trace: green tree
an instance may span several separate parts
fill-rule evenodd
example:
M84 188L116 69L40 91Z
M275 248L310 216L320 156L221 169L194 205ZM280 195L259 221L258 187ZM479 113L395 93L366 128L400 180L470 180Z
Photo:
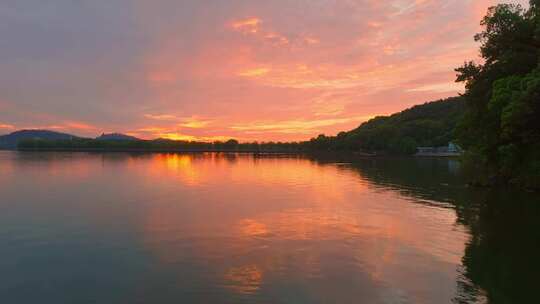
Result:
M467 62L461 67L456 69L458 82L465 82L467 107L466 114L456 130L461 144L471 153L479 155L476 159L483 159L493 175L504 181L515 181L532 187L536 184L540 171L531 171L537 161L540 126L536 117L540 117L540 74L538 69L540 49L540 20L539 16L540 0L533 0L528 11L516 4L503 4L490 8L481 23L485 30L475 36L475 40L481 43L480 50L484 63Z

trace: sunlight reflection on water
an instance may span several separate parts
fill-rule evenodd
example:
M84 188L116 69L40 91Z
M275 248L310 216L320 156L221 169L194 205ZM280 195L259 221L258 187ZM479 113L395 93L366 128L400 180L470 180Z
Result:
M482 288L465 292L461 284L473 285L463 274L462 259L471 236L469 228L458 219L449 187L455 187L458 172L450 165L418 162L417 169L436 165L438 172L431 176L416 170L417 179L412 185L403 179L409 172L387 173L372 161L351 162L319 160L315 158L292 156L279 157L226 154L120 154L20 153L2 152L0 156L1 219L4 229L0 234L1 246L5 258L0 265L9 279L0 290L13 303L29 303L33 300L51 299L41 303L96 302L105 303L166 303L177 301L184 303L359 303L446 303L458 298L473 297L476 301L483 297Z

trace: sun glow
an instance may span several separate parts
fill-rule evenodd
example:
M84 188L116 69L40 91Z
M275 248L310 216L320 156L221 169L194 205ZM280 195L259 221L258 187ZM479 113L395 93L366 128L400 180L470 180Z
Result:
M171 140L186 141L195 141L197 138L195 136L187 135L179 133L161 133L157 134L159 138Z

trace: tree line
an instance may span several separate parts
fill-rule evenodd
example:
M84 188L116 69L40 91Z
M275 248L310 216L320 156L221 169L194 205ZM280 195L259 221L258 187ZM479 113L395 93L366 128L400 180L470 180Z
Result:
M51 140L33 139L20 141L18 145L18 150L39 150L62 151L155 151L172 152L176 151L189 152L264 152L295 153L305 151L306 147L302 143L294 142L267 142L261 143L257 142L241 143L234 139L226 141L205 142L199 141L186 141L162 139L150 140L106 140L77 138L69 140Z
M234 139L226 141L205 142L195 141L181 141L161 139L153 140L109 140L78 138L54 140L33 139L19 141L18 148L22 150L45 150L118 151L196 151L264 152L279 152L290 153L313 152L359 152L367 154L415 154L417 146L446 146L453 138L453 131L463 111L464 103L463 98L450 98L445 100L436 101L413 107L402 112L389 116L380 116L361 124L358 128L348 132L342 132L335 136L320 135L308 141L296 142L253 142L241 143Z

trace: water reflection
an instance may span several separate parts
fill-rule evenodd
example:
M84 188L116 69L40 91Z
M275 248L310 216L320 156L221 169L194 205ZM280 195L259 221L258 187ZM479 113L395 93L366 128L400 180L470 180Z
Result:
M534 299L535 270L540 270L535 258L539 252L539 214L536 195L506 191L496 193L464 187L457 162L450 160L379 159L223 154L138 154L0 153L0 220L6 226L0 237L0 249L6 258L0 263L10 279L0 290L2 296L15 303L29 303L58 296L54 303L84 302L91 299L101 303L202 303L448 303L527 303Z
M248 295L256 293L260 288L262 282L263 274L257 265L245 265L247 266L234 267L230 268L226 273L224 277L225 285L236 293Z
M535 288L537 280L536 275L540 269L538 257L540 253L540 195L512 189L468 189L462 182L463 178L459 169L459 162L454 160L444 161L434 159L428 160L415 160L387 159L383 160L357 159L350 166L356 170L361 177L380 187L395 189L405 196L426 201L418 201L424 204L434 203L443 207L440 202L449 202L457 215L456 222L466 228L470 235L466 243L466 247L461 260L460 275L457 279L458 291L453 301L457 303L532 303L537 301L538 293ZM332 161L321 159L324 164Z

